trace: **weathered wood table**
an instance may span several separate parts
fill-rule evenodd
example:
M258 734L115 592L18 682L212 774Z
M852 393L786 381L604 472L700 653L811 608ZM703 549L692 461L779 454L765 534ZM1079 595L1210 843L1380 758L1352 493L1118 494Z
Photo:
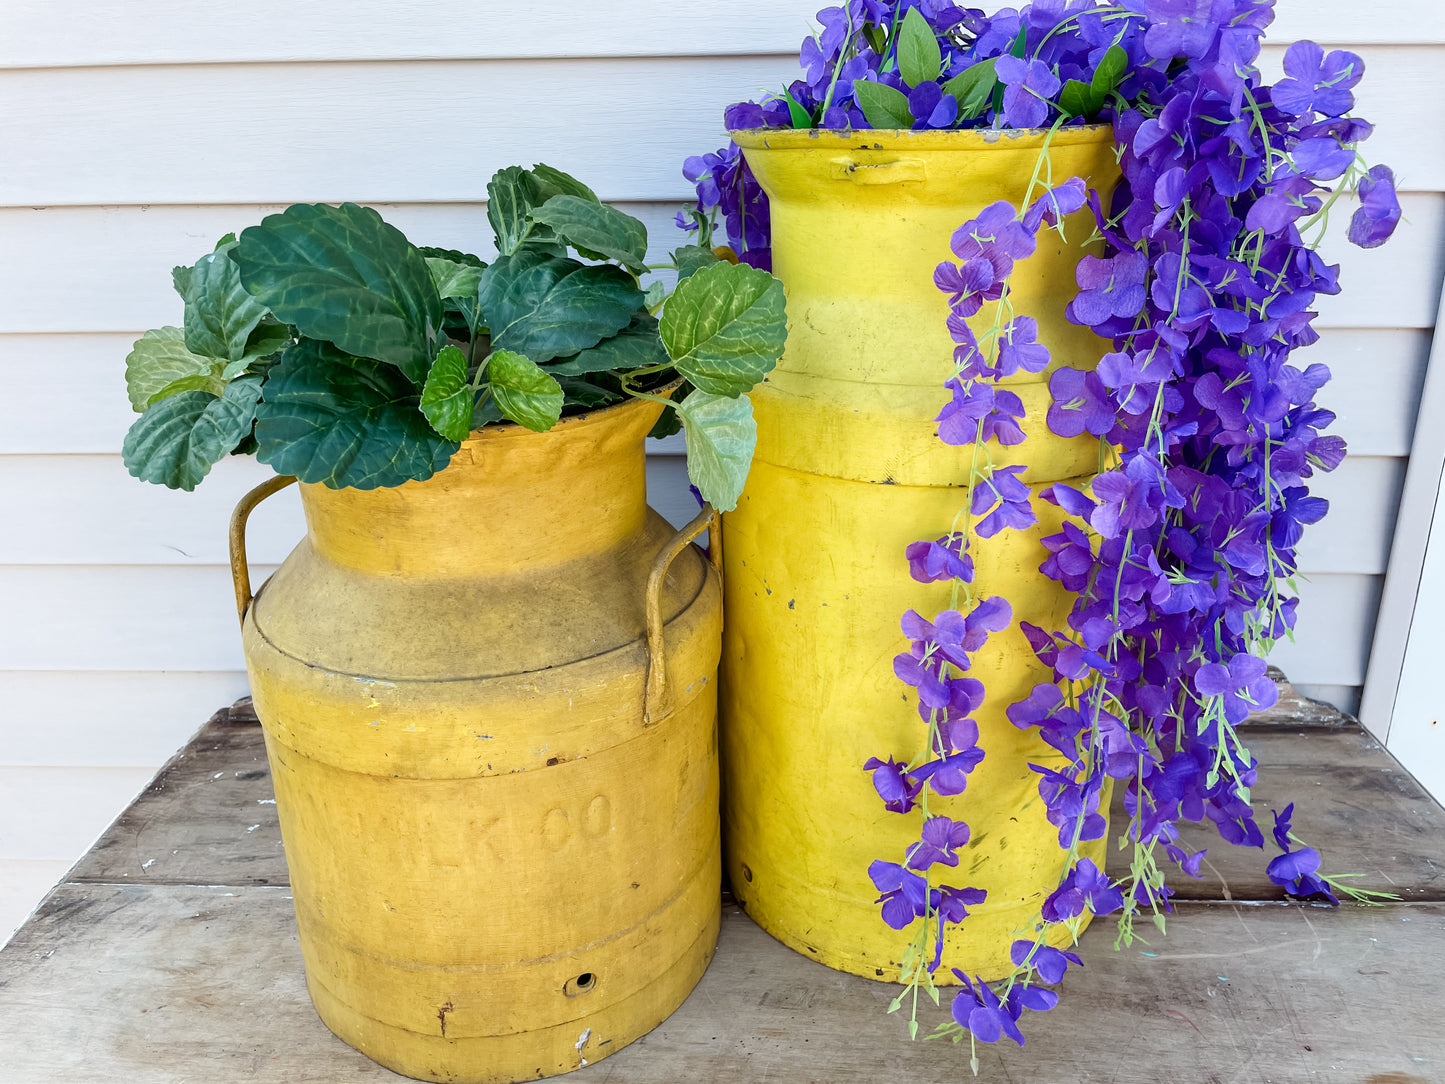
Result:
M1204 881L1181 879L1167 938L1115 952L1111 922L1099 921L1081 940L1085 968L1067 977L1057 1009L1025 1020L1028 1045L979 1046L983 1081L1253 1084L1259 1082L1410 1084L1445 1079L1445 813L1352 719L1288 697L1276 711L1248 728L1247 742L1262 763L1256 810L1296 801L1295 833L1325 853L1329 870L1362 873L1357 884L1396 893L1397 904L1331 907L1286 902L1263 874L1268 856L1211 842ZM278 1084L402 1080L331 1036L312 1011L305 988L276 816L260 729L244 704L219 712L163 770L0 953L0 1081L22 1084L264 1081ZM916 1084L970 1079L967 1046L906 1040L905 1021L884 1011L896 988L830 971L773 941L733 905L726 905L719 950L702 982L681 1009L649 1036L566 1080L618 1084L900 1081Z

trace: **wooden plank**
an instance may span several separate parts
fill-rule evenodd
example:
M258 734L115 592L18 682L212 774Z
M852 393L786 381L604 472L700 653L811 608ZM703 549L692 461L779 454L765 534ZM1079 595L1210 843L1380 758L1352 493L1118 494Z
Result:
M1057 1009L1026 1021L1028 1046L979 1046L983 1079L1153 1084L1158 1081L1313 1080L1329 1084L1427 1081L1445 1071L1445 1041L1431 996L1401 996L1436 989L1445 956L1445 908L1435 903L1326 911L1302 906L1246 907L1219 904L1180 907L1166 940L1111 953L1112 933L1099 924L1083 935L1084 971L1066 980ZM401 1080L335 1039L307 1002L289 895L282 887L66 886L56 890L0 956L0 1060L12 1081L93 1082L98 1072L136 1084L240 1079L288 1084ZM695 992L673 1016L646 1038L573 1076L579 1083L674 1084L677 1080L873 1084L883 1061L904 1080L935 1081L967 1079L968 1048L907 1040L903 1020L884 1011L897 988L830 971L774 942L732 905L727 907L716 957Z
M157 671L0 671L0 748L5 766L97 767L136 766L157 770L194 732L199 722L207 718L217 705L248 694L245 671L197 672Z
M592 17L596 8L585 0L565 0L500 19L493 9L460 0L418 0L402 10L384 0L360 0L347 6L345 19L326 3L297 7L284 0L257 0L243 9L199 7L184 0L95 3L87 8L87 34L75 36L68 9L42 0L12 0L0 9L0 67L50 67L178 63L289 62L303 60L466 59L474 58L676 55L794 54L824 0L746 0L721 9L709 0L612 0L606 20ZM1387 0L1364 19L1344 0L1281 0L1268 39L1277 44L1305 37L1332 43L1445 43L1445 17L1432 0Z
M606 199L683 199L690 188L679 172L684 158L717 147L726 105L784 85L799 75L796 57L739 55L693 59L670 57L466 60L431 63L400 61L60 68L0 71L0 95L16 106L0 117L0 143L11 150L10 166L0 177L0 206L273 202L294 200L451 201L478 199L488 176L506 164L544 160L585 178ZM1368 160L1390 163L1409 192L1445 190L1445 134L1429 122L1426 103L1445 97L1445 47L1401 45L1360 47L1368 72L1357 91L1361 113L1380 125L1367 146ZM226 145L247 148L219 165L212 145L216 117L223 117ZM456 141L456 116L469 118L472 139ZM433 148L447 146L446 168L439 168Z
M1332 684L1302 684L1296 687L1301 695L1315 701L1324 703L1353 718L1357 718L1359 709L1362 687Z
M219 710L185 748L173 757L70 873L68 880L78 883L117 883L235 885L289 884L262 733L247 703L239 711Z
M1242 739L1261 765L1251 801L1266 840L1264 851L1224 843L1212 825L1181 825L1181 845L1192 851L1207 849L1202 879L1194 881L1171 867L1165 873L1179 900L1284 901L1284 892L1267 878L1266 866L1279 852L1269 834L1274 822L1270 812L1295 802L1295 834L1322 854L1328 875L1351 874L1351 885L1397 895L1406 901L1445 901L1445 862L1441 861L1445 811L1375 740L1355 726L1336 730L1249 726L1240 729ZM1131 851L1111 847L1108 869L1116 878L1127 875ZM1121 796L1112 813L1111 827L1116 838L1128 823Z

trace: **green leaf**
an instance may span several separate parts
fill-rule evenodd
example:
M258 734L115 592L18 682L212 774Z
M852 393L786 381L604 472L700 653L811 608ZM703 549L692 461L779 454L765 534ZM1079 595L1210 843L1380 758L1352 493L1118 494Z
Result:
M175 266L172 270L173 289L184 299L188 290L193 271L190 266Z
M449 259L433 257L425 257L425 261L439 296L443 299L474 298L485 266L457 262Z
M231 382L220 397L198 390L183 391L158 402L133 423L123 443L123 460L129 472L141 480L188 491L193 490L217 462L240 444L250 432L261 390L261 377L248 375Z
M886 54L887 33L884 28L874 22L866 22L862 28L861 33L871 49L880 57Z
M487 264L481 258L472 254L452 249L446 249L433 246L417 246L417 250L425 259L442 259L456 263L465 264L479 268L484 268Z
M901 91L881 83L860 80L854 83L854 95L858 105L871 125L876 129L911 129L913 121L907 98Z
M486 425L504 420L501 411L495 400L489 396L473 407L471 423L471 429L476 430Z
M905 15L899 32L897 54L900 73L908 87L916 87L923 83L937 81L941 73L941 49L936 35L918 8L910 8Z
M552 257L543 252L527 248L498 259L483 272L479 292L480 309L491 331L493 348L516 351L540 363L588 349L625 327L643 304L643 295L630 275L614 265L586 266L572 259Z
M794 97L791 93L784 91L783 97L789 111L791 127L795 129L807 129L813 126L812 117Z
M531 231L528 214L538 197L537 184L530 172L519 166L510 166L498 171L487 184L487 216L494 230L497 248L501 256L509 255L516 251Z
M677 406L690 395L694 390L691 384L685 381L671 397L672 408L663 410L652 428L647 435L650 438L661 439L682 431L682 419Z
M687 278L703 268L718 263L720 259L708 248L690 244L674 250L672 254L673 263L677 270L679 281Z
M531 171L537 191L537 201L544 204L554 196L561 194L571 195L594 202L600 202L595 192L585 184L568 174L549 165L539 163L534 165Z
M492 392L504 416L536 432L544 432L556 424L560 416L565 396L556 379L529 358L506 349L493 351L487 360L487 375Z
M1024 21L1019 30L1009 50L1009 55L1019 58L1023 58L1026 49L1027 39L1027 21Z
M745 394L733 398L696 390L676 407L686 433L688 473L705 500L722 512L733 510L741 494L749 471L756 440L756 426L749 398Z
M423 257L398 230L384 222L376 211L349 203L339 206L296 205L245 230L233 255L246 288L280 320L295 326L302 336L329 341L345 354L382 360L398 367L415 386L423 383L433 357L432 343L441 326L444 310Z
M547 371L557 375L580 375L598 372L625 372L645 367L668 364L670 359L660 340L657 320L643 313L634 316L630 324L616 335L570 357L548 364Z
M168 326L147 331L134 345L126 360L126 379L128 395L132 408L138 412L146 410L148 403L167 386L184 377L211 374L213 359L195 354L186 348L183 329Z
M564 194L555 196L532 212L532 219L552 228L558 236L580 250L619 262L639 273L646 261L647 231L642 222L612 207L577 196Z
M752 388L774 365L782 353L786 337L785 299L782 284L768 273L745 265L721 262L681 281L664 309L660 325L661 338L678 371L701 390L722 395L736 395Z
M1077 116L1090 117L1103 105L1102 96L1097 96L1090 85L1074 79L1070 79L1065 82L1058 95L1058 106L1065 116Z
M456 346L449 345L442 348L430 370L420 398L420 409L437 433L449 440L464 441L471 429L474 394L468 380L468 362L465 354Z
M147 408L164 399L184 391L203 391L210 395L218 397L223 393L228 381L213 371L205 375L197 374L182 377L172 382L151 396L147 403Z
M997 58L989 58L966 69L943 85L942 90L959 100L959 119L972 119L982 113L987 106L997 80L995 68Z
M222 380L229 381L261 362L270 358L292 344L294 337L293 329L286 325L268 321L260 323L248 340L243 356L226 364L221 374Z
M217 242L213 250L218 252L224 247L234 244L237 239L235 232L226 232Z
M659 280L653 280L644 291L644 307L651 313L660 307L666 297L667 291L665 285Z
M1106 52L1095 71L1091 85L1094 92L1099 96L1101 104L1108 94L1114 91L1128 70L1128 53L1121 47L1113 44Z
M363 489L394 486L409 480L425 480L447 465L459 444L437 435L419 410L416 386L393 366L368 358L349 356L322 341L304 340L291 348L267 375L264 400L256 410L257 457L282 474L296 475L302 482Z
M594 384L581 377L575 376L559 376L558 382L563 391L566 404L577 404L589 409L602 408L620 401L626 396Z
M192 269L182 295L185 301L184 328L187 347L194 353L233 361L245 355L248 337L267 313L266 307L248 292L242 283L239 270L229 255L234 246L234 242L201 257Z

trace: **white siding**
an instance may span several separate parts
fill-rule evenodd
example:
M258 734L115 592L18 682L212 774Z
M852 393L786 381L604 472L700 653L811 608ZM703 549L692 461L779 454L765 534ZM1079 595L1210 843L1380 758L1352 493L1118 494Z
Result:
M224 546L230 504L266 472L249 461L224 462L194 495L175 494L129 480L118 458L130 414L122 389L124 354L140 330L180 319L168 272L233 231L294 200L370 201L417 242L485 249L484 182L499 165L545 161L571 170L648 223L656 250L677 243L670 216L690 195L679 162L722 143L721 108L790 77L798 44L823 0L618 0L602 5L574 0L519 9L459 0L316 2L261 0L231 8L182 0L6 0L0 13L0 381L12 404L0 433L0 485L7 529L0 533L0 938L156 768L215 708L245 691ZM1296 681L1350 707L1358 696L1433 327L1445 253L1445 133L1428 112L1445 94L1445 15L1435 0L1391 0L1365 18L1347 0L1284 0L1269 64L1299 35L1358 48L1370 66L1359 107L1380 129L1368 152L1401 175L1408 225L1389 247L1366 254L1331 241L1330 256L1343 262L1346 294L1320 303L1324 339L1310 353L1338 374L1325 396L1355 454L1321 489L1335 503L1335 517L1304 544L1305 605L1298 642L1281 648L1277 659ZM250 534L258 574L280 560L301 528L293 494L263 505ZM676 441L649 463L654 503L675 522L690 516Z

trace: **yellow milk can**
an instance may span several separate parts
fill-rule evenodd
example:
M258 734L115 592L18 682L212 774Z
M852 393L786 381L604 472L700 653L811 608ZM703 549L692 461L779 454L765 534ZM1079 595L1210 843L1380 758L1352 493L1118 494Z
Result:
M462 1082L516 1081L567 1072L615 1052L665 1019L696 985L714 951L720 915L716 685L721 613L720 574L689 541L713 525L712 556L721 548L710 508L677 533L645 501L644 438L659 412L655 403L636 401L564 421L542 435L509 424L475 431L442 473L427 481L368 491L301 486L308 534L252 601L244 553L245 518L258 501L291 481L274 479L242 500L232 524L232 554L250 682L266 739L311 998L328 1028L381 1064L416 1078Z
M904 547L948 533L965 503L973 448L941 444L934 419L950 397L943 384L954 371L946 297L932 282L954 230L995 200L1021 204L1033 176L1048 185L1081 175L1107 194L1118 177L1108 128L1055 132L1040 168L1045 133L761 130L732 133L770 202L774 273L787 288L790 322L787 352L753 395L758 445L745 493L725 519L726 586L721 713L726 863L734 890L747 912L775 938L834 968L895 982L910 934L885 927L867 869L875 858L898 863L919 835L922 815L886 812L863 765L870 757L910 759L926 740L911 691L893 675L892 658L908 648L898 622L910 607L929 618L950 605L950 585L911 580ZM1061 765L1060 754L1008 721L1003 709L1049 678L1017 626L1020 619L1051 629L1064 628L1070 597L1036 570L1047 555L1039 539L1060 529L1058 509L1036 498L1037 527L971 541L978 591L1010 600L1015 624L992 637L970 672L987 687L988 702L977 714L985 755L962 796L932 800L930 810L970 823L973 839L945 883L986 889L989 897L948 934L939 981L952 981L952 966L993 979L1009 972L1011 938L1032 935L1031 921L1063 872L1063 858L1028 764ZM1108 345L1064 318L1077 266L1093 227L1087 210L1066 220L1065 241L1049 231L1012 277L1015 312L1033 316L1057 366L1091 368ZM1048 374L1019 373L1003 382L1024 402L1026 442L1015 447L986 445L994 467L1024 463L1033 488L1094 473L1100 452L1096 438L1062 439L1047 431ZM971 322L981 334L994 317L988 304ZM1101 860L1101 842L1084 851Z

